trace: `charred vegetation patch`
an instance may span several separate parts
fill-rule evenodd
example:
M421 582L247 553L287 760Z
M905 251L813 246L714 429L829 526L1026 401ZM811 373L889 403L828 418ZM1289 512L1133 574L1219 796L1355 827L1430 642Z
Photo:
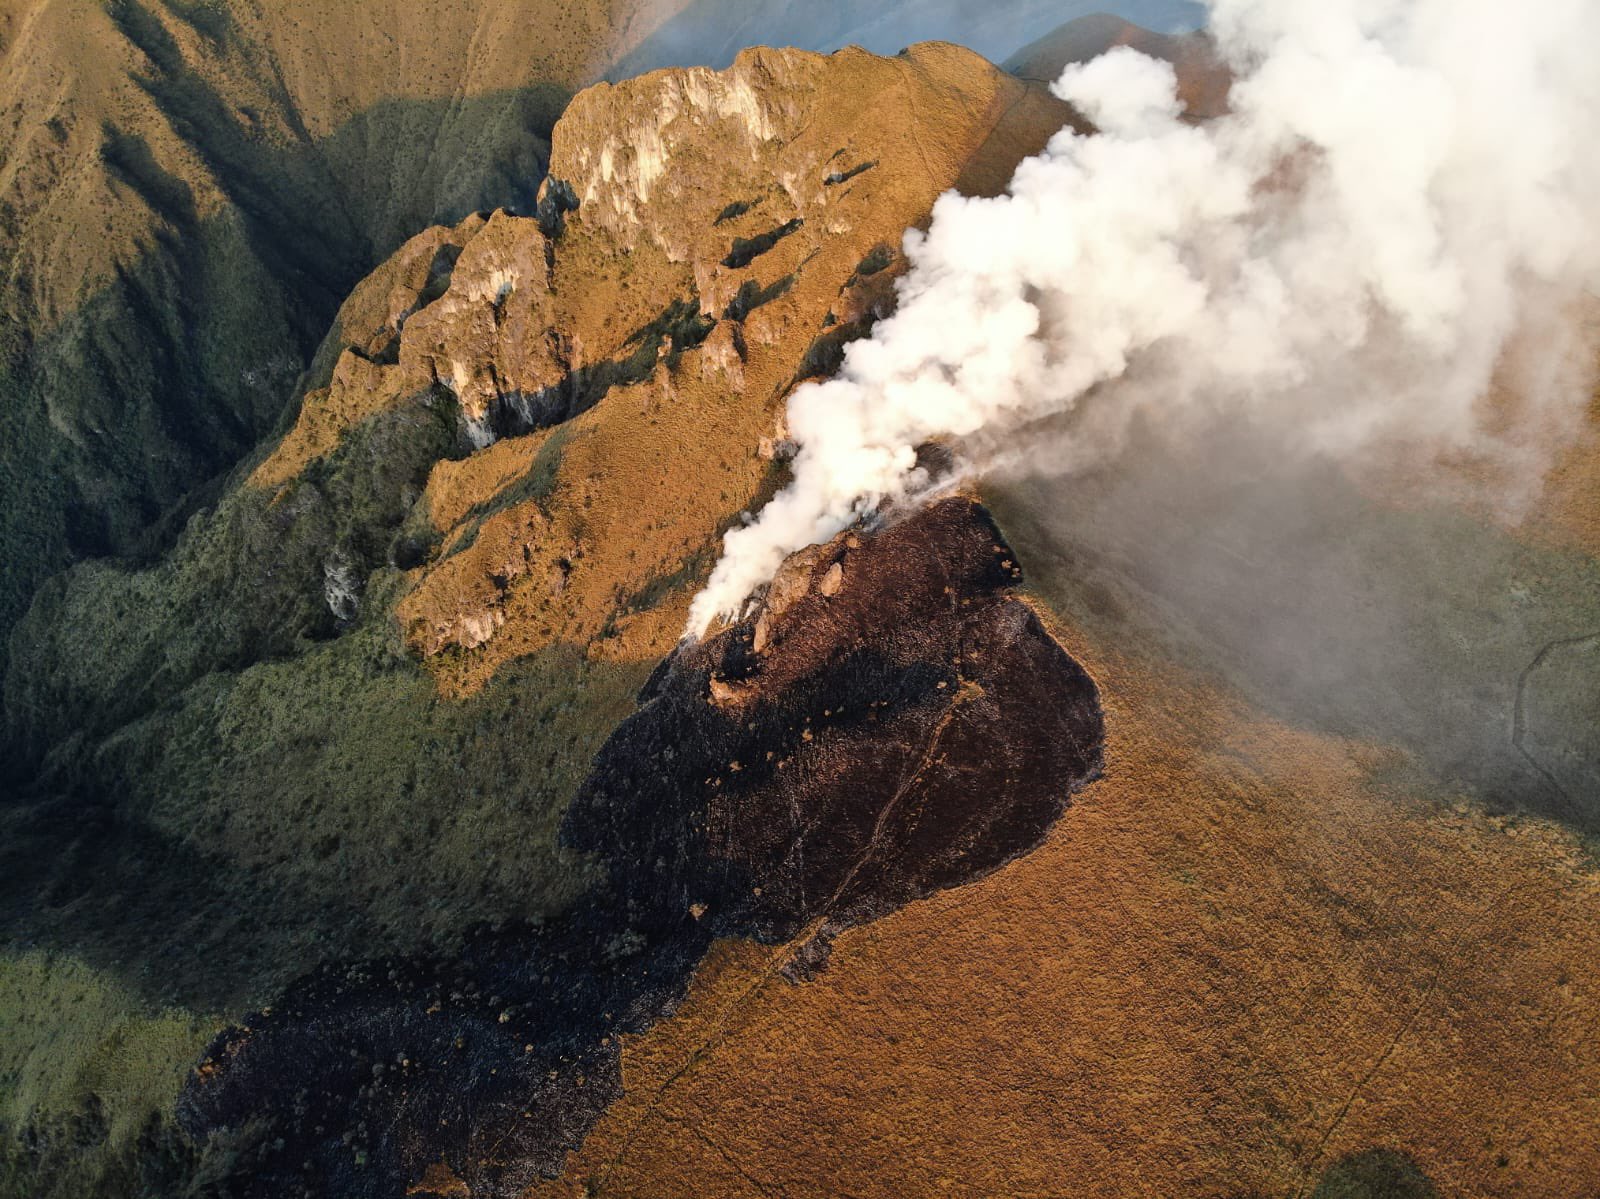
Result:
M1438 1199L1439 1190L1408 1153L1390 1148L1373 1148L1348 1155L1331 1165L1322 1175L1311 1194L1311 1199Z
M896 249L880 242L870 250L858 264L849 286L853 286L860 279L874 275L890 267L898 256Z
M458 954L327 966L216 1040L180 1103L181 1123L197 1139L255 1129L253 1164L239 1179L248 1194L388 1195L407 1187L441 1160L478 1195L513 1195L541 1174L552 1176L621 1088L619 1034L640 1032L673 1008L714 937L802 938L786 976L800 982L826 967L831 934L939 890L974 880L1033 848L1101 763L1102 720L1095 686L1011 591L1021 573L991 520L973 501L948 500L877 531L859 531L790 559L758 614L709 640L680 648L646 682L638 711L615 730L562 822L563 843L596 856L604 876L584 899L545 924L476 929Z
M984 874L1037 844L1076 790L1099 772L1102 725L1094 684L1046 633L1031 609L1008 593L1021 573L995 527L978 504L949 500L873 534L854 535L790 560L759 614L718 637L680 651L647 687L642 708L608 742L566 819L566 840L576 848L623 857L632 879L675 906L703 905L720 932L784 941L815 920L849 924Z
M402 1192L432 1164L442 1160L480 1196L513 1196L540 1177L557 1175L566 1156L621 1091L619 1035L641 1031L674 999L709 942L709 933L686 912L662 924L657 912L631 913L623 895L596 895L543 925L475 929L458 957L423 959L392 958L325 968L218 1038L179 1103L179 1122L193 1135L257 1127L256 1159L236 1179L250 1195L387 1196Z

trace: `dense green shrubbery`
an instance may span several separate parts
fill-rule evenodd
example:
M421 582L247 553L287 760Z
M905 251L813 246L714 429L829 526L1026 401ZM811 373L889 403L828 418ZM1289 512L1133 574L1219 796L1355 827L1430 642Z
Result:
M15 757L38 763L73 733L101 736L140 714L158 710L181 690L208 673L286 656L337 633L341 621L326 600L328 572L342 570L357 583L388 560L392 541L418 497L432 464L453 450L457 438L453 403L431 394L363 422L332 453L276 494L244 486L228 495L212 510L195 515L169 556L141 571L106 561L86 563L46 585L15 635L6 688L8 734Z
M556 846L559 819L609 730L628 712L650 666L591 663L580 647L559 645L505 667L479 696L448 701L403 644L392 610L407 581L395 554L433 552L418 497L432 463L458 446L455 407L444 396L426 395L362 423L330 454L274 495L244 486L192 520L168 555L145 568L88 562L47 583L18 632L6 692L12 742L41 765L20 803L0 808L0 919L6 935L69 954L126 990L138 1010L234 1013L265 1001L286 982L323 962L450 945L474 922L535 919L562 906L588 881L588 866ZM26 1189L60 1167L77 1187L115 1195L159 1194L166 1162L188 1178L205 1167L161 1119L138 1138L99 1136L72 1106L27 1106L0 1128L0 1181ZM564 438L556 433L514 494L530 499L549 489ZM344 620L330 610L324 583L331 562L348 571L361 602ZM52 1016L38 1036L13 1031L12 1043L54 1061ZM126 1124L130 1108L111 1098L110 1119Z

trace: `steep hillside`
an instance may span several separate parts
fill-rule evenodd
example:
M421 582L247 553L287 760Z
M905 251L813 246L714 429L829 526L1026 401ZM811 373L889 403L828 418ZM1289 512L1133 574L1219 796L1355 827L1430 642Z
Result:
M1004 61L1004 67L1019 77L1049 83L1057 79L1068 64L1086 62L1116 46L1127 46L1149 56L1171 62L1177 70L1180 97L1190 115L1201 118L1219 116L1225 111L1229 80L1226 67L1218 62L1205 32L1175 34L1159 32L1108 13L1094 13L1063 24L1022 47Z
M472 923L537 920L565 908L594 884L595 866L558 844L557 830L593 756L676 636L723 529L780 477L782 399L796 380L829 369L846 341L865 332L890 296L901 236L948 186L992 191L1071 114L1056 100L952 46L930 46L898 59L753 51L728 71L663 74L582 93L554 131L550 180L529 217L503 211L418 234L344 303L294 425L152 565L84 563L46 585L17 633L6 688L9 744L38 771L27 802L7 810L4 913L8 933L85 961L144 1011L178 1012L188 1022L248 1008L317 964L450 951ZM31 1139L17 1169L60 1169L72 1161L73 1091L13 1117Z
M270 431L337 306L357 280L419 227L495 205L530 206L548 153L548 133L566 98L639 36L645 5L632 2L410 5L162 3L157 0L17 0L0 13L0 321L6 437L0 451L0 644L39 579L76 557L140 550L142 534Z
M616 79L680 61L727 63L747 43L832 49L856 40L889 52L922 37L969 41L997 58L1061 20L1060 4L1021 0L973 22L960 6L917 0L796 17L790 5L718 6L675 0L621 0L343 4L314 0L8 0L0 14L0 384L8 435L0 445L0 664L8 631L41 578L81 557L151 552L170 538L191 496L215 495L221 476L284 417L286 401L340 301L357 280L421 227L500 207L527 213L546 164L550 126L572 92L602 74ZM1194 5L1123 6L1156 27L1197 20Z
M680 645L687 609L728 531L788 477L784 400L894 309L904 234L948 187L988 195L1075 114L1047 91L947 43L896 55L747 50L725 70L672 70L581 91L549 133L548 178L522 205L460 216L413 235L345 297L285 423L141 562L84 562L46 582L17 629L5 680L7 745L31 783L0 815L0 1192L27 1195L831 1196L835 1195L1570 1196L1600 1171L1600 1050L1590 1032L1600 975L1592 684L1600 569L1584 499L1595 491L1592 445L1564 458L1547 509L1515 531L1472 509L1326 473L1285 480L1205 444L1131 441L1124 459L1044 491L1016 480L881 514L793 557L736 622ZM1184 49L1099 22L1029 49L1029 62L1068 61L1097 39ZM930 443L918 455L937 476L949 450Z

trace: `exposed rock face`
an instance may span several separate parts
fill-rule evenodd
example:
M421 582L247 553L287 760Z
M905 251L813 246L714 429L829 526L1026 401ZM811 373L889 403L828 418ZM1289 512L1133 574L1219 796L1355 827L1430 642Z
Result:
M505 204L531 213L553 123L567 97L649 30L648 4L627 0L493 4L462 0L434 6L265 3L160 4L144 0L11 0L0 6L0 320L0 358L9 434L0 446L0 650L38 580L78 558L139 550L146 531L249 452L276 424L336 308L354 284L419 227Z
M1100 766L1103 729L1096 687L1011 592L1022 574L988 515L971 500L948 500L875 532L854 532L791 561L767 598L767 643L755 649L755 618L669 657L643 691L640 710L616 730L564 822L563 840L604 862L605 880L573 909L540 927L477 932L458 958L384 961L325 970L218 1040L190 1084L180 1111L195 1136L258 1125L259 1151L244 1182L252 1194L394 1195L442 1162L477 1195L512 1196L540 1174L552 1177L620 1089L619 1036L639 1033L672 1008L714 936L740 936L778 943L806 933L784 970L798 981L824 967L832 935L937 891L967 883L1030 851Z
M358 330L378 315L373 332L340 351L327 387L306 394L299 419L275 452L252 473L251 482L276 488L294 478L309 462L335 448L341 435L362 421L432 389L445 391L455 400L466 447L483 449L505 431L523 432L565 420L572 397L562 388L569 380L551 310L549 269L553 254L538 221L498 210L487 218L474 214L452 229L434 227L407 242L378 276L391 283L384 300L344 310Z
M538 428L567 417L565 397L553 395L569 375L559 356L551 303L549 269L554 254L535 220L497 212L463 249L445 294L409 322L400 341L398 372L402 391L414 391L435 381L446 386L456 398L469 442L480 449L497 438L492 424L498 404L514 409L522 428Z
M454 694L474 691L503 662L563 640L629 659L665 653L681 626L686 589L662 585L700 571L729 517L772 485L783 401L798 381L833 370L846 344L891 309L902 235L948 186L991 192L1073 114L1038 85L1021 85L960 48L933 45L888 60L849 50L830 57L771 48L747 51L726 71L664 72L582 92L557 125L541 223L497 216L465 246L443 297L408 319L383 393L399 399L436 380L460 401L467 438L482 452L437 469L425 497L442 545L399 608L408 639ZM558 424L547 440L486 443ZM523 281L503 293L508 270Z
M146 533L182 519L191 494L241 460L276 424L340 301L363 274L423 225L501 206L532 215L556 117L573 92L609 71L688 0L449 0L434 4L161 3L144 0L8 0L0 6L0 317L0 363L12 426L0 454L0 631L11 628L40 579L83 557L143 550ZM750 42L789 44L787 11L740 11L739 31ZM637 153L620 146L612 161L648 185L663 159L645 124ZM940 8L891 47L960 30L959 14ZM729 83L717 106L757 114L756 80ZM873 20L894 21L915 3L873 7ZM704 74L686 82L685 103L716 82ZM1007 48L1024 35L997 17Z

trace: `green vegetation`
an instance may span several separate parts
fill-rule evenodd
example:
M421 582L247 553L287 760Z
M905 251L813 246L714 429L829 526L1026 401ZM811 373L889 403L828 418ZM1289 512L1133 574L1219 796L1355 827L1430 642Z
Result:
M282 983L321 962L447 945L478 921L535 918L563 905L588 877L586 865L557 849L556 825L610 728L629 712L649 665L593 664L576 647L558 646L507 666L480 695L462 703L440 698L431 678L406 654L386 605L401 577L385 570L374 583L385 610L343 636L286 660L206 676L156 711L95 744L78 741L81 766L60 793L37 796L5 829L0 865L14 934L65 947L140 989L153 1002L231 1013L265 1001Z
M221 1023L178 1009L155 1010L111 977L72 959L34 951L0 957L0 1076L0 1196L71 1199L92 1195L171 1195L190 1170L193 1154L172 1125L171 1111L184 1076Z
M43 588L29 617L19 630L6 692L8 734L17 754L38 762L74 734L104 735L139 714L158 710L181 690L207 674L289 655L338 633L341 622L326 596L336 572L358 582L383 563L434 462L454 451L457 437L453 402L438 394L427 394L363 422L330 454L277 494L244 487L193 519L170 554L146 570L133 570L107 561L86 563ZM78 754L58 754L60 770L76 769Z
M49 582L19 629L6 691L9 741L39 766L21 801L0 808L0 915L7 937L71 955L110 997L83 1008L63 1006L35 975L21 975L9 995L18 1012L0 1046L22 1064L8 1067L0 1155L8 1185L28 1195L59 1167L67 1194L164 1194L169 1179L194 1176L193 1149L153 1110L170 1110L172 1072L194 1057L206 1023L186 1013L246 1011L319 963L450 946L475 922L536 919L564 905L588 880L588 866L557 847L558 822L607 733L630 710L650 664L591 663L580 646L558 645L507 666L472 700L448 701L405 647L392 612L408 581L394 561L431 524L418 501L430 467L459 447L454 402L442 393L423 393L354 427L334 450L275 493L244 486L192 517L169 553L146 567L88 562ZM115 1033L161 1075L51 1092L37 1078L76 1076L57 1050ZM502 503L538 500L553 486L567 432L558 429ZM687 318L668 320L651 344L669 339ZM328 583L337 574L351 603L345 607Z
M145 838L146 873L190 875L194 884L145 898L140 925L178 932L160 951L190 965L167 973L162 999L236 1007L329 953L357 957L449 939L474 919L535 917L564 902L583 871L555 849L556 822L606 732L628 709L645 670L589 664L579 647L558 646L506 668L481 696L463 704L440 699L432 679L406 651L392 614L407 579L393 563L396 548L426 522L416 505L431 466L458 447L454 402L434 391L369 418L279 492L243 487L192 520L169 556L144 570L90 562L51 582L20 629L6 697L12 742L39 762L34 805L9 838L40 863L74 861L119 903L124 870L91 864ZM552 433L525 478L476 517L550 492L568 433ZM70 946L110 935L74 929L84 897L74 894L54 912L35 913ZM288 925L265 941L228 913L265 908ZM50 818L54 808L101 811L104 826ZM252 942L250 954L209 951L234 928ZM146 949L120 938L106 962L140 961ZM18 864L43 895L56 885L46 866ZM95 919L119 925L109 900Z
M250 252L248 230L226 218L191 225L172 252L158 246L48 334L15 347L0 371L0 632L8 632L41 579L79 557L139 550L162 513L181 508L185 497L243 455L278 418L313 335L290 319L281 293ZM139 142L119 143L125 171L141 170ZM174 182L159 202L182 206L183 196ZM165 184L146 182L152 194Z

